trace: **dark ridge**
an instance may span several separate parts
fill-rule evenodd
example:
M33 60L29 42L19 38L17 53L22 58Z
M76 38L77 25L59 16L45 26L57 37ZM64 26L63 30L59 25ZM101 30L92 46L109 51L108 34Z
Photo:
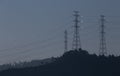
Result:
M120 57L116 57L111 55L112 56L98 56L94 54L92 55L90 55L87 51L83 50L80 49L79 51L73 50L70 51L63 54L61 57L55 58L54 62L39 66L26 68L22 68L10 69L0 72L0 76L120 76Z

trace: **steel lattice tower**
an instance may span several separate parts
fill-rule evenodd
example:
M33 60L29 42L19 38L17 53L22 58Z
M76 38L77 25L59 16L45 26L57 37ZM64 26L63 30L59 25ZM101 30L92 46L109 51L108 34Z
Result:
M75 15L74 13L75 18L74 23L75 21L74 30L74 36L73 34L74 38L73 36L72 48L73 50L77 50L81 49L81 44L79 31L79 27L78 23L80 22L79 19L80 16L78 11L74 11Z
M106 34L105 29L105 24L104 26L105 22L105 16L103 15L99 16L101 17L100 22L101 20L100 24L101 22L100 27L100 43L99 54L102 55L107 55L106 40L105 35Z
M65 48L64 52L68 51L68 34L66 29L64 33L65 35L64 36L65 40L64 42L65 44L64 50Z

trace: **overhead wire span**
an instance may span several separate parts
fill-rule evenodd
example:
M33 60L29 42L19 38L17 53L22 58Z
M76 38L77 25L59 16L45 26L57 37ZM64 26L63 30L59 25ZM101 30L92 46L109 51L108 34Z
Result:
M63 26L61 26L59 27L55 30L52 30L52 32L53 34L48 34L51 36L48 38L43 40L39 40L28 43L25 43L27 44L17 46L10 48L0 50L0 52L4 51L3 52L11 50L16 50L26 47L31 46L37 44L43 43L52 39L54 39L54 35L57 37L59 37L55 35L59 35L59 33L62 33L61 28L63 29Z
M49 38L42 40L37 40L30 43L27 43L23 45L16 46L14 47L1 50L0 49L0 53L5 52L12 52L10 51L17 52L23 52L24 54L24 50L26 50L27 48L27 50L32 46L33 47L44 44L49 44L49 40L50 41L60 36L58 36L60 32L62 35L64 29L65 31L66 27L67 29L72 28L70 25L71 24L67 24L65 25L60 25L57 27L53 29L48 31L49 35ZM88 22L87 21L82 23L82 25L86 25L84 28L87 29L91 29L88 27L94 26L96 25L93 23L97 23L95 19L95 22ZM83 16L86 18L96 18L99 16ZM113 18L120 18L120 16L108 16L106 17ZM115 24L111 21L108 21L107 24L110 23L108 24L112 23ZM71 34L73 32L68 32L68 34ZM89 23L91 25L89 26L88 25ZM54 44L50 45L51 46ZM20 50L22 51L19 51Z
M38 50L36 52L41 52L46 51L43 49L48 49L46 48L51 49L49 47L57 45L55 44L58 43L58 39L56 43L56 41L52 41L52 43L48 43L37 47L30 48L25 50L14 52L10 54L5 55L2 57L6 56L9 57L13 56L13 54L18 56L23 55L26 53L35 52L35 50ZM59 45L61 44L60 42ZM41 51L38 51L39 50Z
M27 50L24 48L29 47L35 45L41 44L41 45L47 43L47 45L51 46L51 45L53 45L53 44L51 44L49 45L49 41L50 41L57 38L56 37L60 37L58 35L60 35L59 33L61 33L62 31L59 30L63 29L63 26L58 27L57 30L53 30L54 34L50 35L50 37L44 40L33 41L35 42L28 43L24 45L18 46L11 48L0 50L0 54L1 52L10 51L10 50L16 50L11 54L10 55L12 55L12 54L20 54L20 51L21 53L30 52L30 50L33 50L36 49L36 47L35 48L34 47L29 49L27 48ZM46 45L44 45L44 49L46 47ZM41 48L41 46L38 47L38 48ZM53 36L53 35L55 35ZM43 46L42 47L43 48ZM19 51L19 50L21 50ZM68 27L69 28L69 27ZM17 50L18 50L18 51ZM18 53L17 52L18 52ZM8 56L8 55L7 56Z

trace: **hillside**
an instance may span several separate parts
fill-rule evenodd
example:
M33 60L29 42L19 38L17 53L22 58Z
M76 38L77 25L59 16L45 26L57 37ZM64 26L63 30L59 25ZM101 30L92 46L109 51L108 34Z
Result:
M54 62L39 66L36 67L22 68L11 69L0 72L0 76L120 76L120 57L109 56L107 57L104 56L90 55L87 51L83 50L76 51L71 50L71 51L64 53L61 57L55 58L55 61Z
M12 63L0 65L0 71L4 71L4 70L18 68L19 69L20 68L24 68L31 67L35 67L43 65L50 63L54 61L54 57L50 58L49 58L38 60L27 61L19 62Z

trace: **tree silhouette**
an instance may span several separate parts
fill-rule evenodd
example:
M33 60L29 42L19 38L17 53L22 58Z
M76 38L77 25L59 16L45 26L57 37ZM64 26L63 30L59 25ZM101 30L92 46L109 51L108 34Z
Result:
M116 57L112 55L107 57L105 56L98 56L94 54L90 55L87 51L80 49L79 51L75 50L72 50L68 52L66 52L60 57L54 58L54 61L50 63L46 63L48 64L33 67L21 68L7 69L9 70L1 71L0 74L2 76L120 76L120 72L119 74L120 68L120 57Z

